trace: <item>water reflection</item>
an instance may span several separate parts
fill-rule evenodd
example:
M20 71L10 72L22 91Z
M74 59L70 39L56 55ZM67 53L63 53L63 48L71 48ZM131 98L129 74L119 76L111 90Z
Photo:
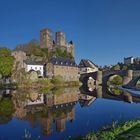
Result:
M75 106L79 99L79 93L80 95L79 89L75 88L69 89L71 88L66 88L68 89L57 89L50 91L47 93L41 93L38 91L33 90L29 91L20 90L14 91L13 90L12 94L6 94L4 91L1 95L0 106L0 108L4 108L4 106L2 106L4 100L6 99L7 103L10 101L12 102L12 105L10 105L1 113L0 111L1 117L0 116L2 122L3 121L2 123L6 123L11 120L12 117L22 120L25 120L29 122L33 128L39 126L37 125L38 123L41 127L41 131L43 135L48 135L52 134L53 128L53 124L57 125L56 126L56 131L61 132L65 131L66 126L66 122L72 122L75 118L75 110L74 106ZM10 106L14 105L14 111L9 113L8 120L5 116L8 114L5 114ZM1 118L5 118L5 120L3 119Z
M133 95L126 91L120 91L123 93L119 94L115 94L113 89L102 89L102 87L98 87L89 92L83 85L82 87L78 88L71 88L55 89L50 91L48 90L36 91L38 90L19 90L7 92L5 91L1 91L0 94L0 124L6 124L11 121L13 117L19 120L23 120L29 122L32 128L36 128L40 127L41 134L44 135L49 135L54 134L52 133L56 131L59 132L64 132L66 129L66 124L69 122L74 122L76 117L75 118L76 110L76 105L79 104L81 108L85 107L89 107L94 104L97 100L101 98L110 100L123 101L129 103L140 103L140 98L134 95Z

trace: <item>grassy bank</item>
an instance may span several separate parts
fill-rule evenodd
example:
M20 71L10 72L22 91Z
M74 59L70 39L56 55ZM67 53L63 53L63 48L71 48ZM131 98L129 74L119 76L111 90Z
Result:
M119 125L115 123L112 123L112 126L109 126L102 129L96 133L92 132L88 134L84 137L72 138L69 140L140 140L140 119L138 119L136 120L130 121L123 123Z
M18 87L23 88L31 88L35 89L44 88L48 88L50 89L56 87L66 87L79 86L80 84L80 82L78 81L65 81L62 79L58 77L57 78L51 79L44 78L40 79L39 80L35 82L31 82L30 80L24 81L22 83L18 85Z

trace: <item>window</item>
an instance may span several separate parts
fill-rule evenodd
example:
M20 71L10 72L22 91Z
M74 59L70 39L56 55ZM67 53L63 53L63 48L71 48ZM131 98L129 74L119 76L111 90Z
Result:
M37 67L35 67L35 70L37 70Z

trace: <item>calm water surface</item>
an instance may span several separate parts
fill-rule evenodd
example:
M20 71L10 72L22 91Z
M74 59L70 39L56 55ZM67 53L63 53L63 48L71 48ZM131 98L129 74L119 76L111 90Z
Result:
M90 131L96 131L104 126L109 125L114 121L122 122L122 121L134 119L140 117L140 97L133 96L127 92L125 96L116 96L110 93L105 91L101 88L92 92L86 92L83 90L80 91L78 88L69 88L65 89L58 89L51 91L45 91L47 90L39 91L32 90L26 91L22 90L12 91L0 91L0 139L5 140L16 140L29 139L35 140L39 139L44 140L66 140L70 137L73 137L86 134ZM129 103L130 101L134 103Z

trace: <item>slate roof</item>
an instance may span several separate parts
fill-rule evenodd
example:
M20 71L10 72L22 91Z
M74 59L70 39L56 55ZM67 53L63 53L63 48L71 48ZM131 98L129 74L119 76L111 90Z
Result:
M80 62L78 67L80 68L85 67L92 67L90 68L94 67L92 68L97 67L98 69L98 66L88 59L82 59Z
M130 57L123 58L126 59L130 59L134 57L132 56Z
M69 58L57 57L55 56L51 58L49 62L53 64L54 65L59 65L66 66L77 67L77 65L74 60L68 59Z

